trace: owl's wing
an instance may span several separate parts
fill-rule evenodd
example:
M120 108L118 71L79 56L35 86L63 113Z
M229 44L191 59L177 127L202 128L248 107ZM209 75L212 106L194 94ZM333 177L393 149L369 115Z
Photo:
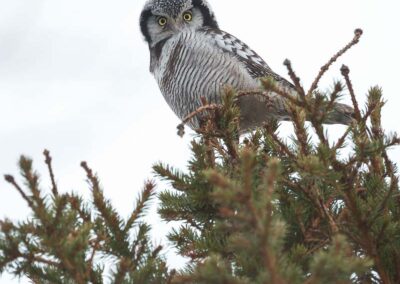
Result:
M199 30L209 37L214 41L216 45L224 51L235 57L242 63L243 63L246 69L253 78L257 78L270 76L274 78L277 82L282 83L286 87L293 88L295 87L291 83L274 72L272 70L264 60L254 51L247 45L237 38L230 34L226 32L217 29L211 28L206 27Z

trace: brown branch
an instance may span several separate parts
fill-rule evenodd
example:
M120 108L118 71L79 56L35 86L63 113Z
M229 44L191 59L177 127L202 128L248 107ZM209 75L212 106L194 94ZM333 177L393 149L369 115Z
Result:
M93 274L93 264L96 253L100 247L100 243L103 239L100 237L98 238L96 238L96 240L89 241L90 244L94 244L92 246L92 250L91 255L87 263L88 263L88 269L86 272L86 278L88 279L92 278ZM94 280L93 278L92 280Z
M269 232L271 222L273 213L272 196L275 189L275 183L277 179L278 171L278 161L276 160L270 163L270 168L265 180L267 201L266 216L260 218L257 210L250 207L256 220L257 228L261 233L261 251L263 255L264 264L268 271L270 275L272 283L281 284L288 283L281 275L277 266L277 259L273 252L268 244ZM263 225L262 219L267 217L267 223ZM253 202L250 202L253 208L254 207ZM249 193L252 193L251 188Z
M46 259L40 256L34 256L26 255L25 258L28 259L33 258L33 261L49 265L50 266L54 266L58 268L60 268L60 263Z
M346 65L342 65L341 69L341 73L345 79L347 87L350 93L352 102L354 108L354 112L355 118L358 122L361 121L361 114L355 94L352 83L349 76L350 70Z
M52 192L55 197L58 196L58 192L57 185L56 185L54 173L52 167L52 156L51 158L50 153L46 148L43 153L45 157L45 163L47 164L49 173L50 175L52 186Z
M344 196L344 201L346 206L349 210L351 215L355 220L356 224L358 228L362 234L363 240L359 240L360 245L364 249L368 256L372 258L375 264L377 272L382 280L382 284L383 283L387 284L392 283L388 274L377 251L379 249L377 248L378 244L374 241L376 240L371 235L371 231L366 221L365 216L363 216L358 207L357 202L353 189L351 187L343 190ZM347 180L349 185L353 183L354 178L356 174L356 170L354 170L349 174L347 169L343 167L342 171L343 175L343 179Z
M321 240L320 243L314 246L307 251L307 255L312 255L317 251L330 243L330 239L324 239L326 240Z
M131 260L126 258L127 257L122 257L118 265L118 272L115 277L114 282L114 283L119 284L124 282L125 277L129 270L132 265L132 261Z
M81 166L85 171L89 180L91 181L92 185L93 186L98 185L98 181L97 180L93 174L93 172L89 167L87 164L87 162L83 161L82 163L81 161Z
M318 117L319 118L317 123L320 124L324 122L326 118L329 114L335 107L336 100L338 97L340 92L343 91L343 86L339 83L341 82L336 82L333 90L331 94L330 95L329 101L322 113L320 108L314 108L312 118Z
M277 94L286 99L290 102L296 105L304 107L304 103L300 101L299 101L297 97L289 94L290 93L287 93L285 89L279 87L275 84L271 84L268 80L263 80L262 78L261 82L262 82L264 87L267 91L267 92L243 92L244 94L248 93L250 95L258 95L267 96L270 101L270 97L268 94L268 91L276 93ZM239 95L240 97L240 92Z
M186 116L178 126L177 125L178 130L178 134L181 138L185 134L184 129L184 125L186 124L197 115L205 111L218 109L221 108L221 105L217 104L207 104L209 105L204 105L200 107Z
M120 227L120 219L116 212L110 207L105 198L102 191L99 183L99 179L94 175L92 170L89 167L85 161L81 162L81 167L86 171L87 177L91 184L92 188L93 203L100 214L104 221L110 229L110 231L116 240L122 243L124 237L123 232Z
M242 91L238 93L236 97L236 102L239 98L249 96L260 96L266 98L268 103L268 106L273 106L273 104L269 102L271 102L271 98L268 93L270 92L260 91Z
M333 149L335 152L344 145L345 141L347 137L351 131L351 127L347 128L345 132L337 141L333 147Z
M68 197L64 195L65 196L61 196L60 200L59 198L59 204L57 199L56 201L55 199L55 204L57 204L56 208L56 212L54 218L52 222L52 227L56 227L57 226L59 222L63 212L68 202Z
M166 280L166 283L169 284L173 283L174 278L176 274L177 273L175 269L172 269L169 273L169 274Z
M269 133L271 137L280 148L280 150L284 152L291 160L296 161L297 161L297 157L292 153L285 143L282 142L278 136L274 133Z
M91 215L86 212L84 212L80 206L80 202L79 198L78 198L74 196L69 196L68 198L68 202L69 202L72 208L78 212L80 217L81 217L83 221L87 222L91 222Z
M321 143L329 147L329 143L327 138L324 132L324 129L322 125L314 121L314 124L313 121L315 119L312 119L312 123L314 130L315 130L319 140L321 141Z
M304 88L302 87L300 83L300 79L295 73L292 67L291 62L289 59L285 59L283 64L285 65L288 70L288 73L291 79L295 85L297 93L298 93L301 99L305 102L306 97L305 94Z
M227 152L221 145L218 141L218 140L214 138L210 140L210 146L214 148L221 157L227 161L229 160L229 154L228 156Z
M150 199L154 191L155 186L156 186L154 182L150 181L147 181L144 186L144 188L139 199L135 209L131 214L129 218L126 223L125 227L123 231L124 234L127 234L136 220L137 220L140 215L145 207L146 202Z
M297 139L300 145L301 154L305 156L309 155L308 142L308 135L305 126L304 121L305 123L305 116L304 111L294 106L293 105L289 105L288 107L290 111L290 115L291 115L295 133L297 137ZM304 116L302 118L302 111L303 111Z
M327 217L329 225L331 229L331 233L333 234L337 234L339 232L339 228L336 222L331 214L331 213L324 202L319 192L318 191L318 195L320 203L321 208L325 214L326 218Z
M319 82L320 81L322 77L333 63L341 56L350 49L350 48L358 43L361 36L363 32L361 29L356 29L354 32L355 35L351 42L349 43L332 57L326 64L322 66L320 71L319 73L312 84L310 89L307 94L307 96L311 96L313 92L317 89Z
M23 198L33 210L35 206L30 198L26 195L22 189L17 183L12 175L4 175L5 180L9 183L13 185L14 187L20 194Z
M249 220L252 223L256 225L256 233L260 239L260 248L263 258L264 266L270 275L272 283L282 284L286 282L279 273L277 266L277 261L276 257L267 244L268 243L269 231L272 215L272 203L271 199L274 191L274 182L276 181L277 169L277 161L272 164L270 170L265 178L265 184L266 188L265 193L268 197L267 199L266 210L258 210L254 204L255 198L253 194L251 182L251 178L255 165L249 150L248 150L243 153L243 160L244 164L243 173L243 186L245 194L245 204L251 216ZM266 218L266 222L262 219ZM265 216L262 215L264 212Z

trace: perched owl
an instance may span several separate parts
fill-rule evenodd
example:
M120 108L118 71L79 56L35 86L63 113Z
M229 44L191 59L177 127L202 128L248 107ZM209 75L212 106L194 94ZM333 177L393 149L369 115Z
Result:
M149 46L150 52L150 71L154 76L165 99L177 116L182 119L201 106L201 96L211 103L219 103L225 86L230 86L239 91L253 91L261 89L260 78L268 76L272 76L282 88L286 89L290 94L297 95L294 86L289 82L274 72L261 57L244 43L230 34L219 29L218 24L209 4L204 0L149 0L145 5L140 17L140 25L142 33ZM284 98L276 94L271 94L272 107L265 102L265 98L258 96L245 96L240 98L238 103L241 113L240 127L242 132L253 129L269 119L286 120L290 119L285 106ZM342 104L336 104L335 109L325 123L331 124L349 124L352 120L352 108ZM200 121L196 119L189 124L193 128L197 128Z

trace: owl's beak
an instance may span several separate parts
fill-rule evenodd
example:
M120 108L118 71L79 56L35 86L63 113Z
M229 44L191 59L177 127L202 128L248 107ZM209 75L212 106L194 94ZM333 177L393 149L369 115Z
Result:
M179 32L183 30L186 26L184 22L179 18L178 19L174 19L173 22L170 22L170 29L175 32Z

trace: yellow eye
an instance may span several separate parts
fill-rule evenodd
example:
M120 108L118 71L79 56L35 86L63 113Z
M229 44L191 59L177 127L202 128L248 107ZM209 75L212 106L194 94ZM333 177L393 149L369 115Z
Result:
M160 17L158 20L158 24L161 26L165 26L167 23L167 19L164 17Z
M185 12L183 15L183 19L188 22L190 22L192 19L192 13L190 12Z

